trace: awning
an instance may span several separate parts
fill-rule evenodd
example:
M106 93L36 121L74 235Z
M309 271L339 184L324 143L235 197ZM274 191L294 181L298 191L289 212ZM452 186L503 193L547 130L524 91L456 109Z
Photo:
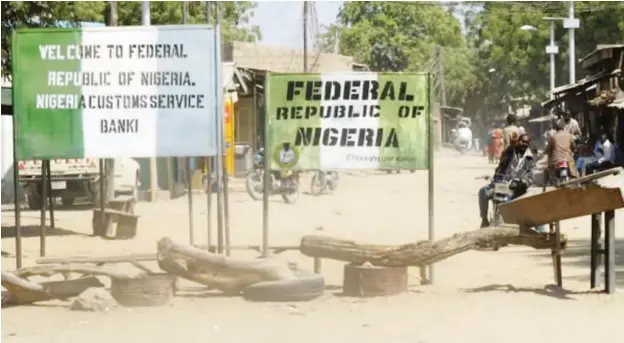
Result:
M558 87L550 91L549 94L555 95L563 93L566 93L579 88L587 87L603 79L611 76L618 75L622 72L619 68L611 72L601 72L584 78L580 80L574 84L570 84Z
M248 90L246 85L243 81L242 75L234 62L223 62L222 65L222 84L225 92L233 91L237 91L237 87L239 84L245 94Z
M551 114L548 115L531 119L527 122L531 123L535 123L548 122L553 120L556 119L556 116Z
M609 107L613 107L617 108L622 109L624 110L624 91L620 91L613 102L607 106Z

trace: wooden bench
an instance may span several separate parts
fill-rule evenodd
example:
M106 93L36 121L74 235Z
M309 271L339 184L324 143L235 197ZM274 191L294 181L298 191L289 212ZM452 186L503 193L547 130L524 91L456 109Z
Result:
M130 239L135 237L137 228L138 216L134 214L134 209L136 202L134 198L130 196L120 196L114 199L108 201L108 208L104 209L103 218L101 208L93 209L93 216L92 220L93 230L93 234L104 238L115 239Z

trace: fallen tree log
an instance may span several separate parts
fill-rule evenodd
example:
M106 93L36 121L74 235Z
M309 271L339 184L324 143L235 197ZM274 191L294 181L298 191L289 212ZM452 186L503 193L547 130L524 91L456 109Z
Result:
M89 265L48 265L44 266L39 266L22 268L15 271L14 274L19 277L24 278L35 276L49 276L60 273L64 274L71 273L75 273L89 275L105 276L116 279L130 279L140 277L146 274L143 272L139 272L127 273L116 270L109 267L97 267Z
M96 287L105 287L96 277L89 277L70 280L54 281L36 283L29 281L9 272L1 272L1 282L8 292L8 296L3 301L3 305L17 305L28 304L36 302L57 299L67 299L71 297L77 296L89 288Z
M421 267L432 264L465 251L494 246L517 245L529 246L538 249L548 249L554 246L554 236L511 227L492 227L462 233L458 233L452 236L435 242L423 241L401 245L381 245L359 244L352 241L338 239L320 235L312 235L304 236L300 243L300 252L306 256L318 258L326 258L355 263L369 262L376 266L396 267L403 266L416 266ZM562 237L562 246L565 247L566 239Z
M211 253L205 250L188 245L177 244L168 238L162 238L158 243L158 252L157 256L159 267L164 271L209 287L218 289L229 294L237 294L245 288L253 284L264 281L273 281L291 279L295 277L287 262L275 259L262 259L242 260Z

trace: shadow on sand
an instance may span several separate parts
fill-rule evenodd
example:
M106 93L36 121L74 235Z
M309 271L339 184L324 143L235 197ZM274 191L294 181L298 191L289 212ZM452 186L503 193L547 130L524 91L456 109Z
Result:
M46 232L46 236L67 236L71 235L86 236L90 236L86 234L64 229L60 228L52 228L48 226ZM21 233L23 238L38 237L40 236L40 225L26 225L21 227ZM14 238L16 235L16 230L15 226L3 226L1 229L1 238Z

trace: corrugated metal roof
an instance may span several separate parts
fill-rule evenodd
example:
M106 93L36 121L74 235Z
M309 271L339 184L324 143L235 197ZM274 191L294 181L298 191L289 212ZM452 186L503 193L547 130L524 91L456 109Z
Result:
M619 75L621 72L620 68L610 72L601 72L584 78L573 84L564 85L556 88L550 91L549 93L554 95L563 93L568 92L575 89L588 86L593 84L606 77L615 75Z

